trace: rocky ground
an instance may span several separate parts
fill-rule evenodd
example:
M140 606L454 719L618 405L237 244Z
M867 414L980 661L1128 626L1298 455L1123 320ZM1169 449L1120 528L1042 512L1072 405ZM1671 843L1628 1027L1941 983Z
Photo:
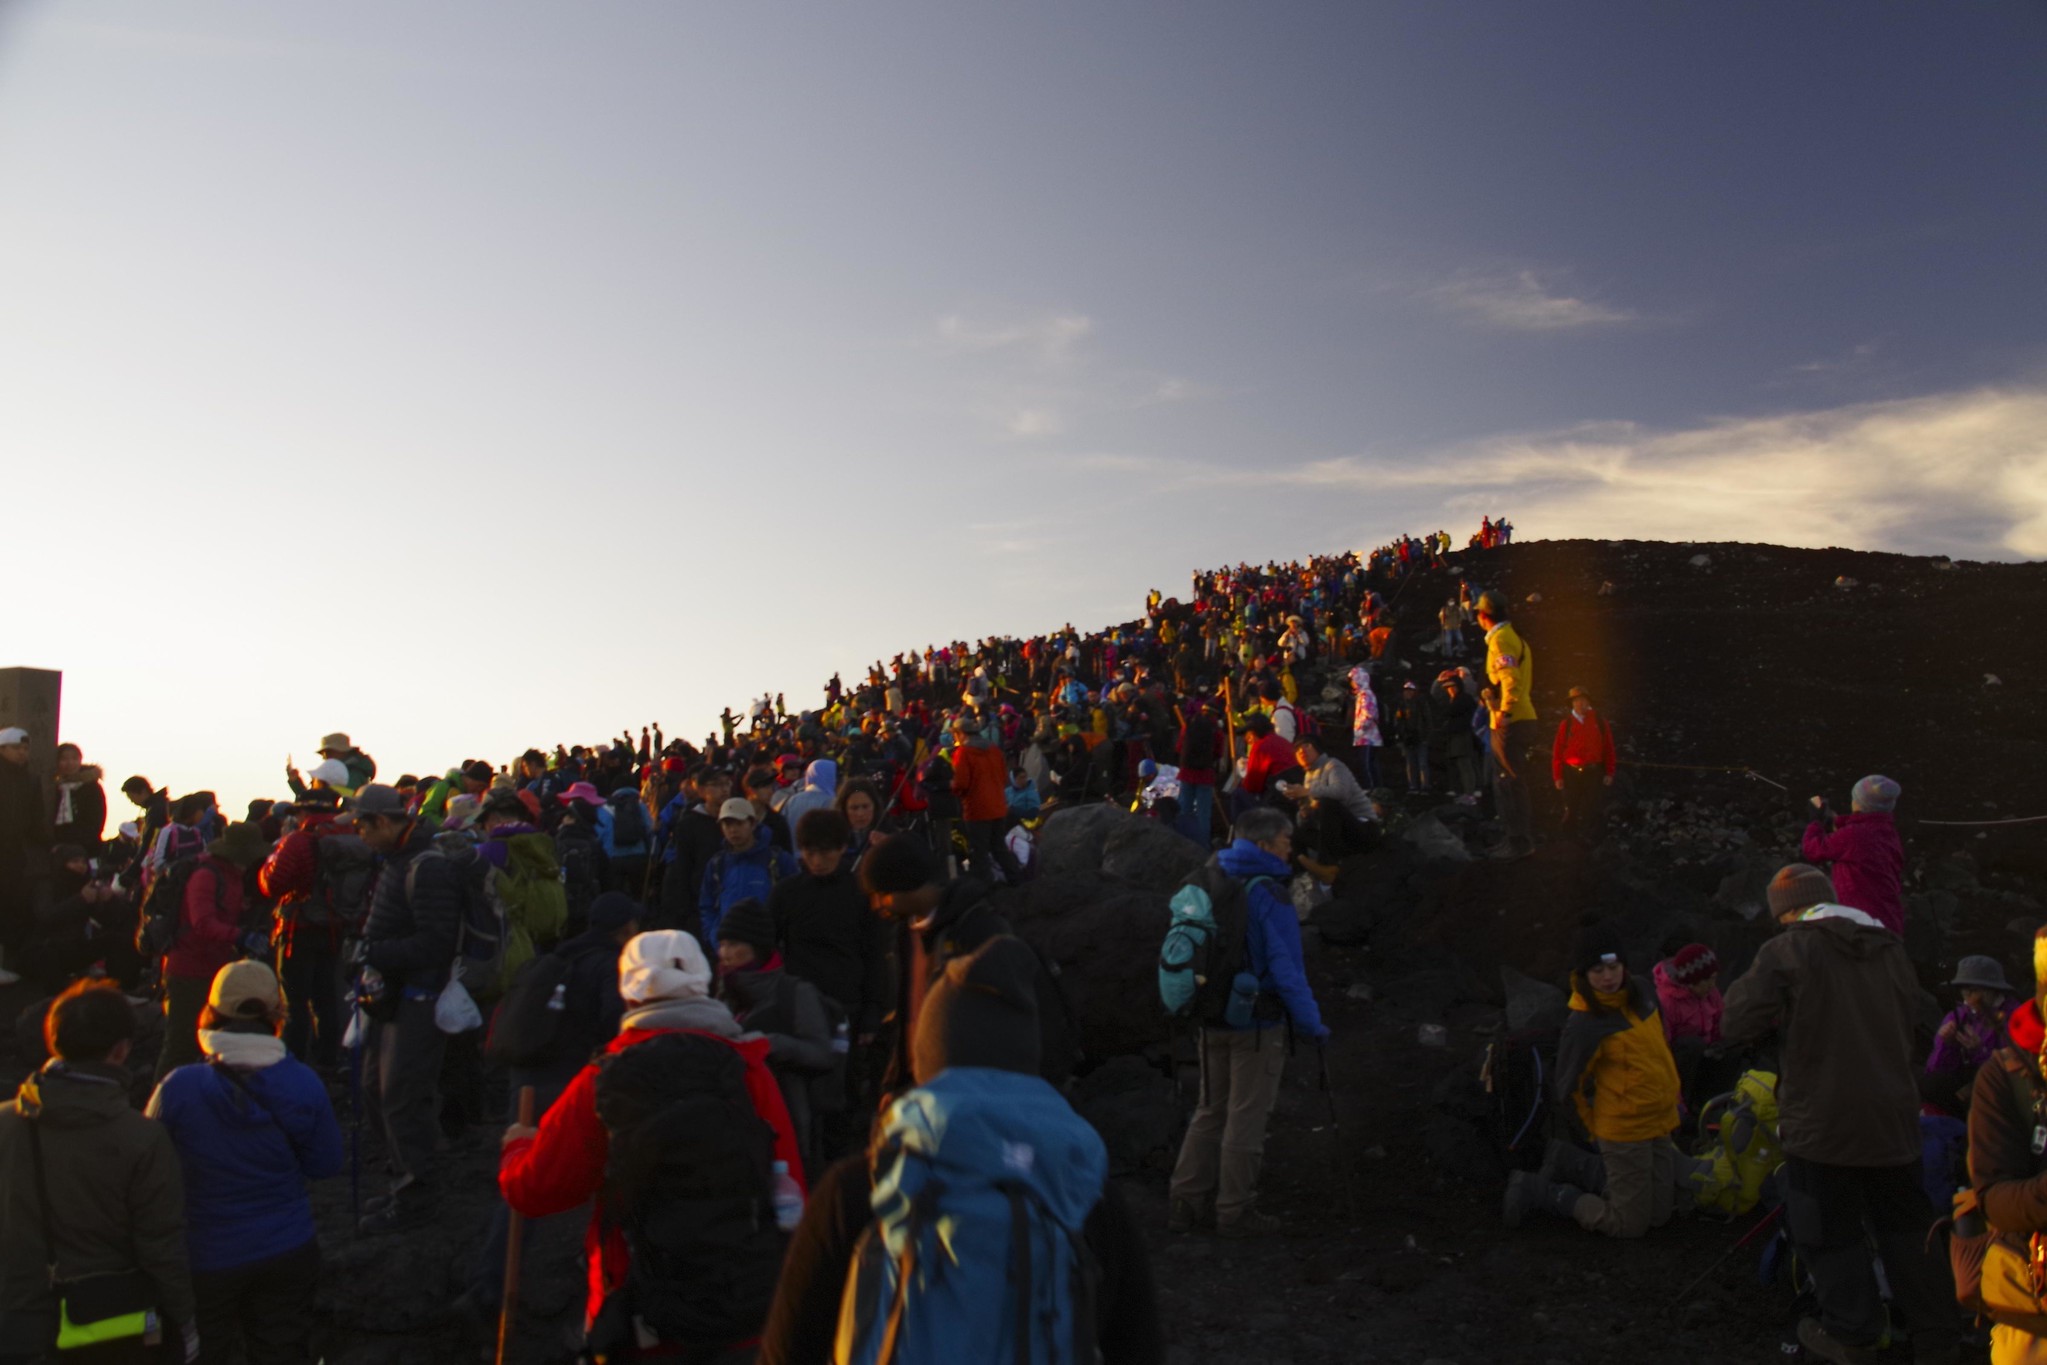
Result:
M1841 807L1855 778L1879 770L1902 782L1911 912L1907 945L1922 976L1928 1030L1949 1001L1941 985L1963 953L1992 953L2017 983L2031 979L2028 939L2047 914L2047 825L1938 826L2047 813L2047 727L2037 719L2046 666L2047 568L1743 545L1549 541L1459 557L1478 582L1507 591L1536 658L1536 702L1553 725L1573 683L1598 696L1626 759L1607 841L1592 851L1553 841L1511 866L1472 859L1490 831L1470 808L1407 800L1381 849L1345 866L1333 901L1315 908L1306 927L1311 976L1335 1033L1327 1054L1328 1094L1312 1049L1293 1059L1268 1146L1266 1197L1289 1231L1264 1243L1224 1243L1163 1233L1164 1178L1195 1083L1174 1061L1186 1048L1159 1027L1153 982L1167 893L1196 852L1159 829L1103 812L1060 815L1047 829L1042 876L1005 896L1007 911L1068 973L1097 1063L1075 1100L1107 1136L1127 1192L1150 1223L1174 1365L1232 1362L1732 1362L1777 1359L1796 1312L1787 1287L1758 1284L1753 1248L1711 1269L1746 1228L1691 1216L1639 1243L1616 1244L1551 1221L1504 1233L1496 1210L1510 1155L1477 1080L1486 1045L1530 1014L1553 1008L1570 938L1589 912L1619 922L1637 968L1696 938L1738 973L1767 931L1759 916L1762 882L1795 852L1806 795L1825 792ZM451 1153L457 1193L431 1230L363 1243L346 1235L347 1179L316 1192L332 1266L323 1298L331 1365L467 1359L460 1331L447 1317L488 1204L494 1142L480 1134ZM577 1216L541 1228L514 1360L562 1361L581 1298ZM1442 662L1420 648L1454 578L1420 577L1396 601L1405 658L1424 681ZM1332 733L1348 728L1342 690L1312 675L1307 687ZM366 1150L365 1188L375 1188L375 1152Z

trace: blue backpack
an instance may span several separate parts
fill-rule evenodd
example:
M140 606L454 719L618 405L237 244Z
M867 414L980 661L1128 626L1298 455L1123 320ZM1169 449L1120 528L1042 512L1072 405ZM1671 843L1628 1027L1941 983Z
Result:
M987 1068L954 1067L896 1099L888 1112L874 1157L873 1221L858 1240L843 1295L834 1360L843 1365L956 1365L960 1362L1000 1362L1004 1365L1089 1365L1097 1359L1094 1289L1099 1274L1082 1229L1103 1195L1108 1165L1103 1141L1054 1088L1039 1077Z

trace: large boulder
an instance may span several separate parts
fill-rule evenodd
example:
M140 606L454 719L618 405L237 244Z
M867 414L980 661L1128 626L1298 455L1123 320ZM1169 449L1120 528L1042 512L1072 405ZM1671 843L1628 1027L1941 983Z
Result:
M1136 885L1097 871L1054 873L1048 869L1021 886L997 889L992 900L1021 936L1060 967L1067 996L1077 1018L1089 1059L1140 1051L1165 1039L1167 1022L1157 989L1158 954L1170 917L1167 891Z
M1058 809L1048 818L1037 836L1036 855L1042 874L1054 876L1103 872L1139 885L1169 892L1206 859L1205 851L1165 824L1104 803Z
M1183 1106L1172 1082L1159 1069L1139 1057L1130 1055L1114 1058L1076 1082L1071 1098L1077 1111L1097 1130L1108 1150L1112 1174L1128 1174L1147 1168L1167 1170L1174 1160L1184 1120Z

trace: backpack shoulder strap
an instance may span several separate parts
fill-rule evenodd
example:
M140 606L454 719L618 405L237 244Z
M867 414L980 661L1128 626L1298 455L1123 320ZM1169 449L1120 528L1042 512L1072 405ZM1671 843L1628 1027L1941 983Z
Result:
M29 1132L34 1179L37 1191L39 1218L45 1246L45 1256L50 1286L54 1289L60 1281L57 1259L57 1245L46 1173L43 1147L40 1135L40 1119L23 1116Z
M208 1058L209 1069L233 1087L256 1113L282 1130L282 1126L268 1108L257 1097L253 1089L240 1073L217 1057Z

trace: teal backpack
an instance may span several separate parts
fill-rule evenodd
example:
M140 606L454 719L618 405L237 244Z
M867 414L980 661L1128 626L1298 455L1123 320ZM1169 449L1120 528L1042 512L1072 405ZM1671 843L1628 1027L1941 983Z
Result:
M1172 918L1159 955L1159 985L1161 1001L1169 1015L1202 1024L1219 1025L1225 1022L1235 978L1248 968L1249 887L1271 878L1255 878L1247 885L1228 875L1213 858L1187 877L1170 901Z

